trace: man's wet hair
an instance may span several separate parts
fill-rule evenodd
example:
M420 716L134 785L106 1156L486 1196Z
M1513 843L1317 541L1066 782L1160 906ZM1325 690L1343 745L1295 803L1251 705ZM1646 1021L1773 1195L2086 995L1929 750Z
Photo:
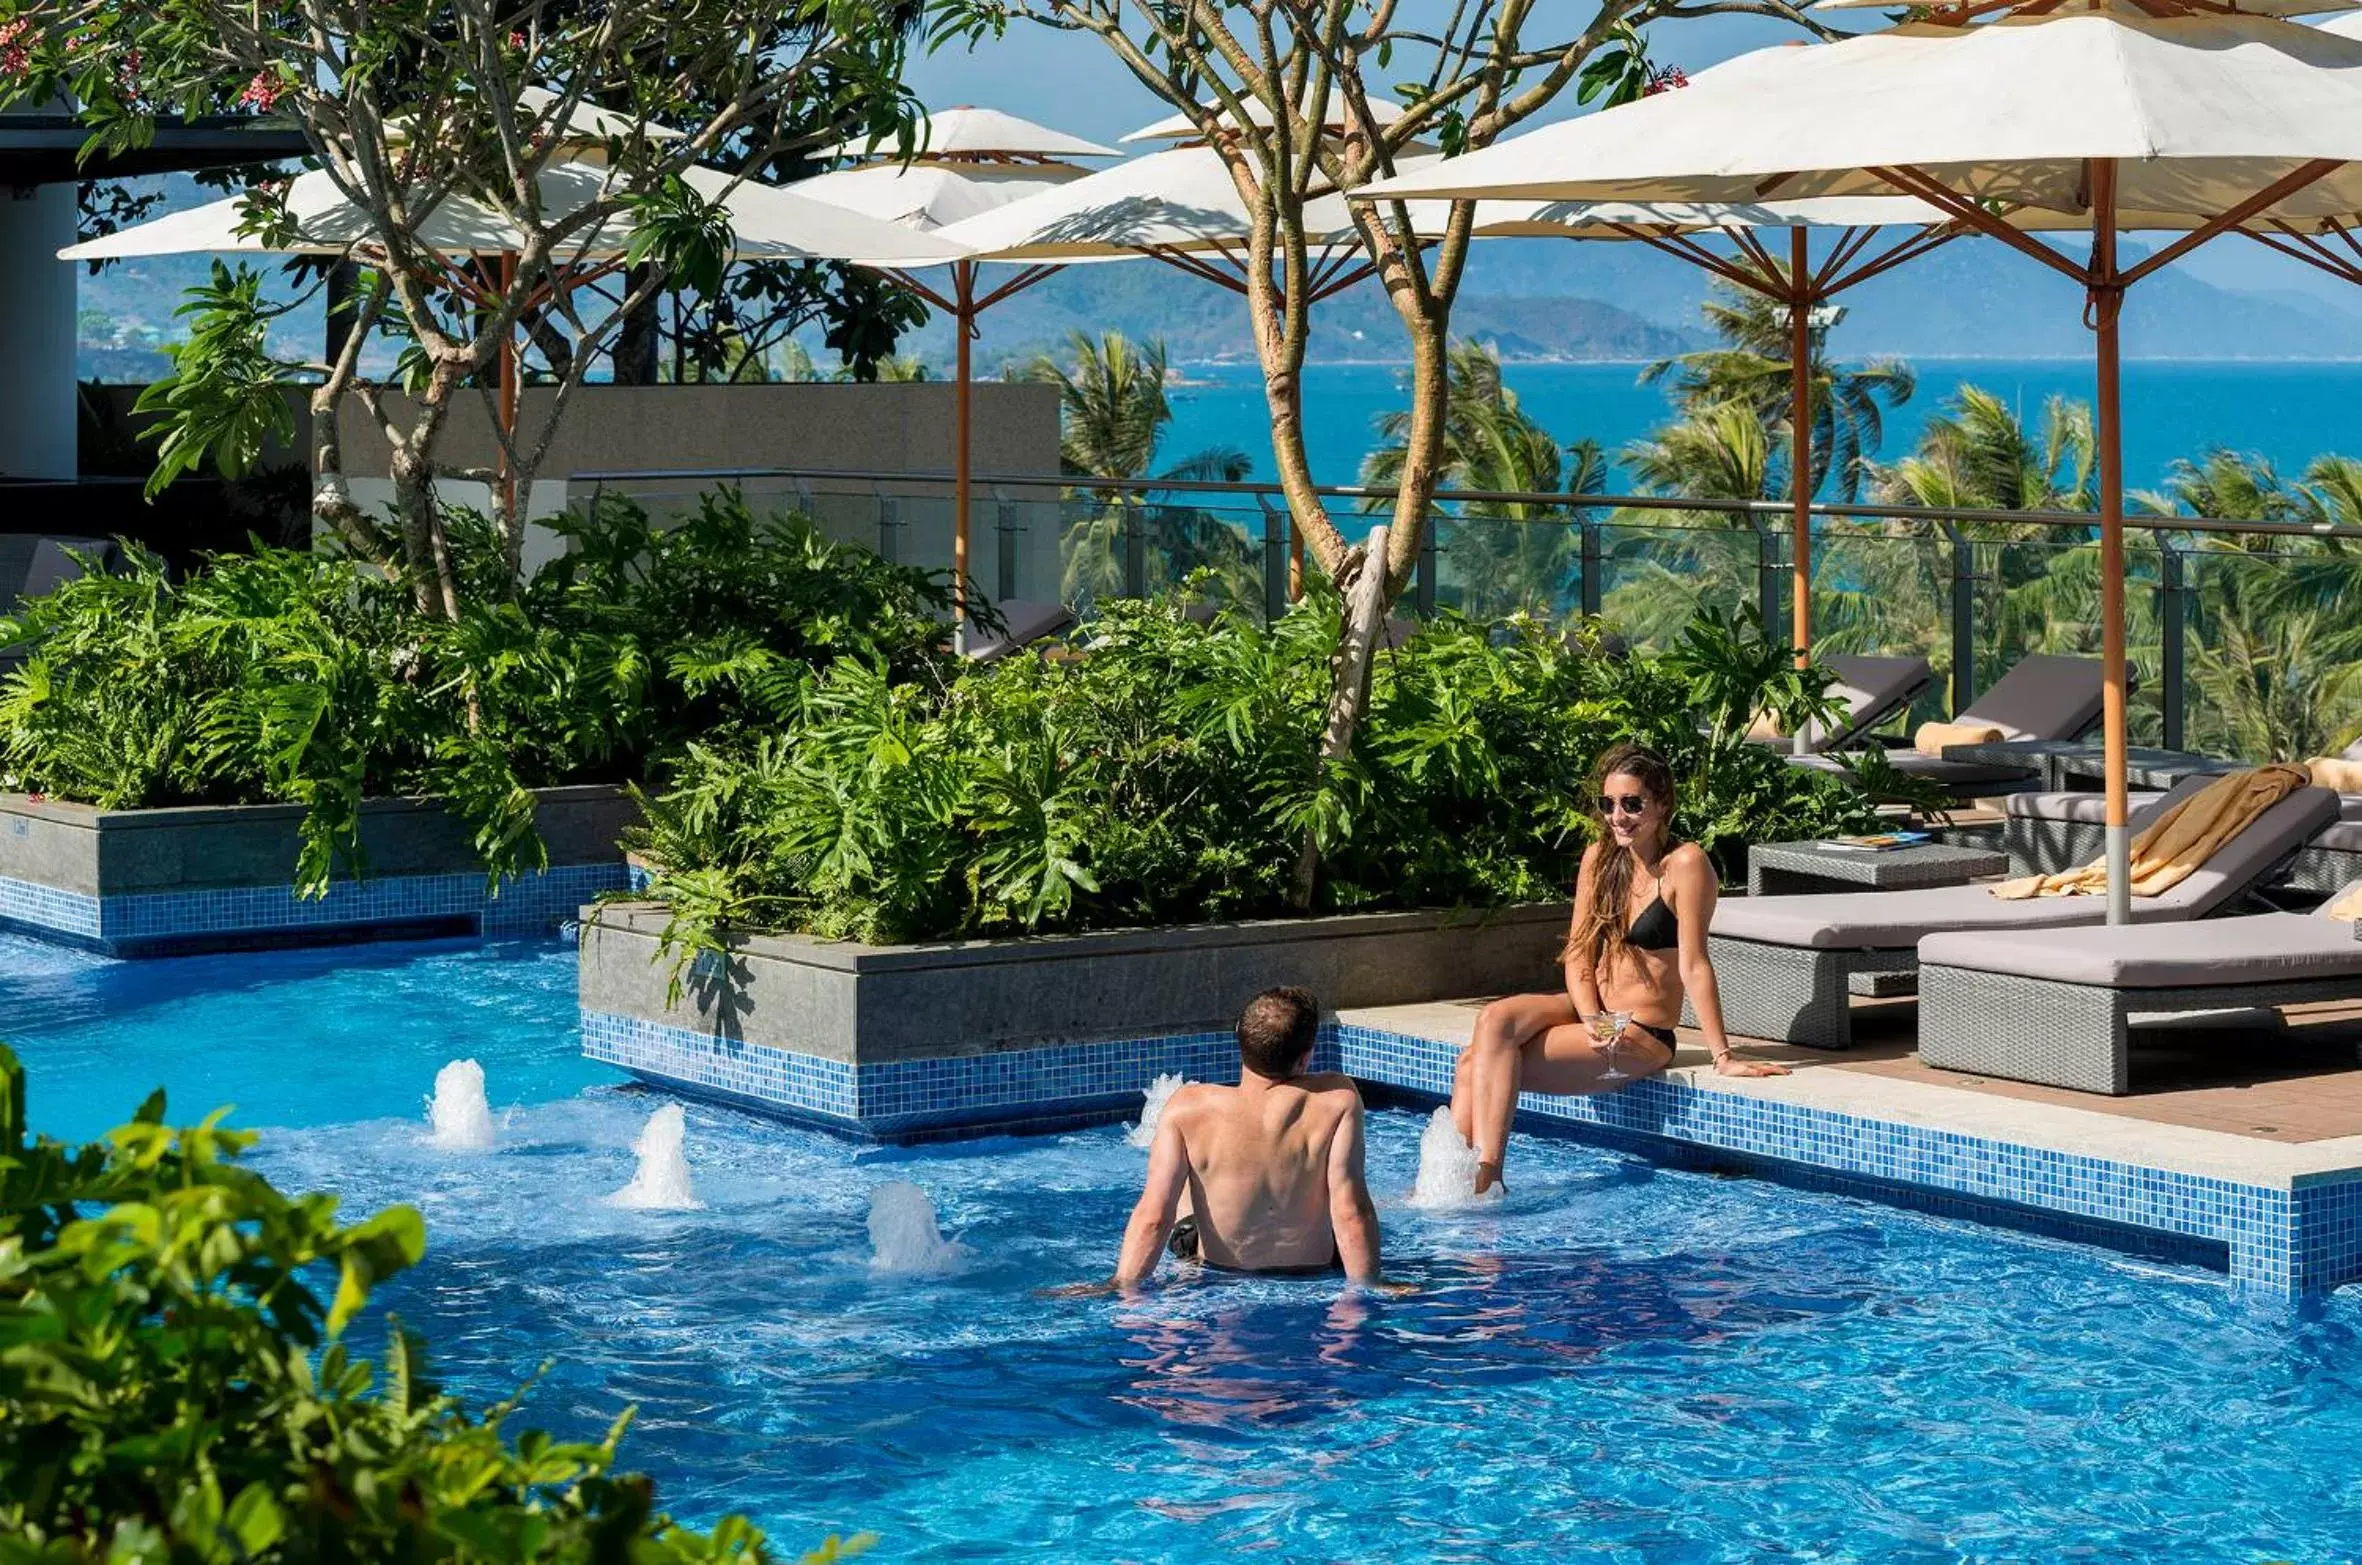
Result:
M1314 994L1300 987L1278 987L1262 991L1247 1003L1237 1023L1236 1034L1244 1067L1269 1079L1287 1079L1303 1069L1316 1041L1320 1017L1319 1004Z

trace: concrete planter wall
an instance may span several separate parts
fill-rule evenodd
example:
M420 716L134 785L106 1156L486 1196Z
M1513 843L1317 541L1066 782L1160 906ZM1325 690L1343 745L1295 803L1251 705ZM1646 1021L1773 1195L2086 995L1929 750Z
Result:
M0 794L0 924L118 956L149 956L231 946L438 933L523 933L555 928L588 897L623 886L626 873L616 839L632 814L620 789L602 785L538 790L537 822L549 852L550 870L504 882L492 894L466 828L432 799L373 800L363 808L362 841L369 871L365 880L338 880L323 899L298 899L292 886L303 809L290 805L111 810Z
M585 1053L661 1084L883 1139L1083 1123L1136 1112L1141 1090L1159 1073L1177 1071L1194 1079L1236 1079L1235 1013L1254 992L1280 983L1310 987L1329 1010L1548 988L1559 982L1556 960L1570 914L1562 904L1479 912L1413 912L891 947L761 935L735 941L729 963L707 962L687 975L679 1001L667 1001L672 959L660 955L661 910L616 904L583 913L579 980Z

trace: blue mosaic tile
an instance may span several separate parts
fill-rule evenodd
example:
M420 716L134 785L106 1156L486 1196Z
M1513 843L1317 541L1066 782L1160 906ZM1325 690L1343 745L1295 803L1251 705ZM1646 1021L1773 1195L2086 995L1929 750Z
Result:
M388 876L333 883L323 898L300 898L290 884L96 897L0 877L0 923L119 955L198 942L313 931L463 921L486 935L545 932L573 918L581 905L626 884L624 864L616 862L561 866L488 885L483 874Z
M2362 1278L2362 1177L2334 1179L2282 1190L1851 1115L1794 1103L1701 1089L1675 1079L1650 1078L1611 1095L1560 1098L1521 1094L1520 1114L1621 1140L1722 1150L1872 1183L2058 1214L2113 1228L2142 1230L2224 1245L2233 1282L2275 1296L2318 1293ZM1443 1042L1348 1026L1340 1031L1342 1068L1357 1078L1437 1098L1447 1096L1456 1049Z
M885 1140L931 1139L935 1133L1001 1131L1102 1122L1137 1112L1141 1094L1158 1074L1177 1073L1198 1081L1236 1081L1238 1048L1232 1033L1198 1033L905 1060L863 1067L586 1008L581 1014L585 1055L670 1084ZM1316 1069L1337 1069L1334 1031L1326 1029L1313 1059Z

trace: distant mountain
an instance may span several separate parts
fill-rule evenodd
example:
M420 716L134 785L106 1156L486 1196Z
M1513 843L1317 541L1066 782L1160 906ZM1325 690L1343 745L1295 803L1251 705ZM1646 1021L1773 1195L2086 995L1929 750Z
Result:
M1838 342L1848 356L2043 358L2089 356L2091 334L2081 325L2082 291L2069 280L1990 241L1970 240L1949 244L1838 296L1847 313ZM2197 275L2191 266L2169 266L2132 288L2123 318L2126 355L2151 358L2329 359L2362 356L2362 289L2351 289L2353 306L2343 307L2305 269L2243 240L2224 239L2233 252L2216 271L2252 286L2226 287ZM1526 240L1483 242L1472 255L1467 287L1491 295L1575 295L1597 299L1658 324L1690 326L1710 281L1702 270L1637 242ZM2140 244L2126 245L2127 258L2148 253Z
M1703 342L1697 310L1709 280L1701 270L1633 241L1482 241L1473 252L1454 328L1519 361L1645 359L1682 351ZM1947 245L1841 296L1847 315L1836 342L1847 357L1893 354L1906 357L2085 358L2092 351L2078 287L2031 260L1980 239ZM2224 256L2162 270L2130 291L2123 334L2127 356L2168 359L2334 359L2362 357L2362 288L2348 304L2332 281L2243 241L2226 238ZM1042 349L1060 350L1070 332L1117 329L1137 337L1162 337L1175 362L1238 362L1253 358L1242 302L1233 292L1146 260L1073 266L993 308L983 319L978 362L981 373ZM162 343L182 335L172 312L211 264L201 256L130 261L81 280L84 374L142 379ZM1310 355L1316 361L1402 361L1400 326L1374 284L1365 284L1320 305ZM953 356L949 324L938 319L913 336L909 347L940 367ZM274 336L289 347L318 341L317 306L286 319Z
M1150 260L1074 266L991 308L981 319L977 362L982 373L1045 349L1061 353L1069 333L1120 330L1134 337L1160 337L1174 362L1245 362L1254 358L1242 297L1227 289ZM1505 358L1533 361L1650 358L1683 351L1704 341L1694 325L1646 318L1595 298L1464 295L1454 317L1458 333L1494 343ZM1398 361L1403 358L1401 327L1392 307L1374 283L1364 283L1319 304L1308 357L1317 362ZM949 322L938 319L907 340L909 348L937 365L950 359L953 346Z

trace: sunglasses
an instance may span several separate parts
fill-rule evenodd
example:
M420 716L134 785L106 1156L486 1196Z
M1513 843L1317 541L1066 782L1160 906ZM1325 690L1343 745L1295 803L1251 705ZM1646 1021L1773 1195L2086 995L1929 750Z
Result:
M1644 795L1627 794L1619 796L1602 795L1594 801L1601 816L1610 816L1619 813L1636 817L1646 813L1653 801Z

